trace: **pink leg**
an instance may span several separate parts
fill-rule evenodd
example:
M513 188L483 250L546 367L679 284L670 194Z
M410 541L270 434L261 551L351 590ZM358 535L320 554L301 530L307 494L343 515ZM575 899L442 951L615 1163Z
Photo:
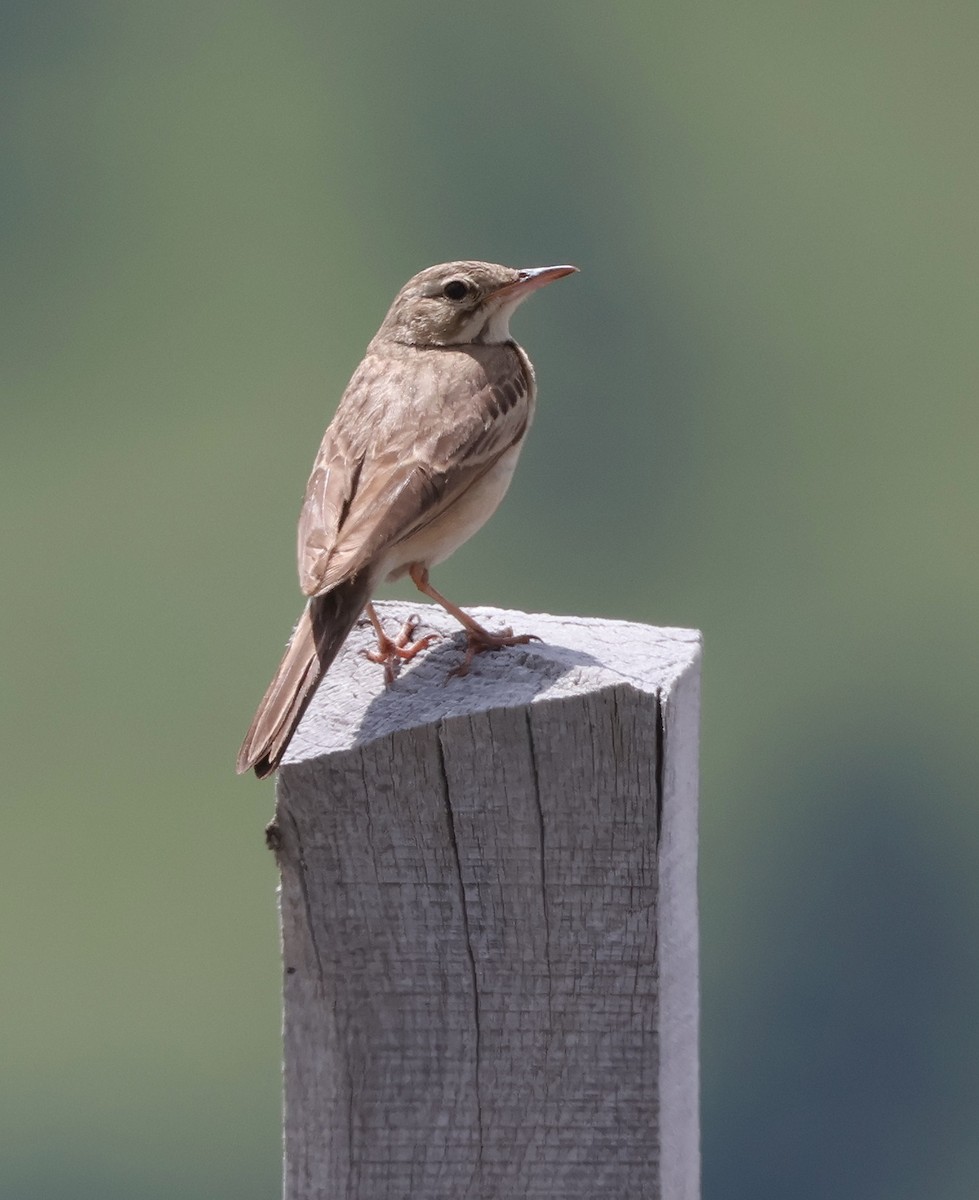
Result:
M450 676L463 676L467 673L476 654L505 647L526 644L539 638L532 634L514 635L509 627L496 634L488 631L464 611L441 594L431 585L427 569L416 563L409 570L410 577L420 591L438 603L463 626L467 634L467 649L462 665L451 672Z

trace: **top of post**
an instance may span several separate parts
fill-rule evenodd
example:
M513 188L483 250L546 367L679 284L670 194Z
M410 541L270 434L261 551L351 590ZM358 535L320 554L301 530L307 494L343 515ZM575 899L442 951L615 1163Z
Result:
M386 735L452 717L600 690L613 685L630 684L639 691L668 697L677 681L699 661L702 637L697 630L656 627L618 620L524 613L512 610L466 607L476 620L493 631L509 625L515 633L534 633L541 641L478 655L466 677L450 677L450 672L462 662L465 639L457 622L439 607L398 601L375 605L390 634L412 613L421 618L417 636L436 630L443 638L402 668L393 686L385 687L383 668L367 660L362 652L375 645L374 631L366 620L354 628L343 650L321 684L282 761L286 766L359 746Z

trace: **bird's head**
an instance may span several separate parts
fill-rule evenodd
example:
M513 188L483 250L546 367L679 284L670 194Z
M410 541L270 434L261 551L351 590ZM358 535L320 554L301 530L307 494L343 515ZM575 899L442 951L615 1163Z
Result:
M577 271L576 267L569 265L519 269L477 261L460 261L432 266L414 276L397 295L378 333L378 338L419 346L440 346L502 343L509 339L509 318L518 305L533 291L559 278Z

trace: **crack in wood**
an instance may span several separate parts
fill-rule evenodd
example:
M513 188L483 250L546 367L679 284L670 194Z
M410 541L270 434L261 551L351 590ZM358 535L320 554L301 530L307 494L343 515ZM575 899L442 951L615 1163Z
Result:
M444 722L439 725L437 740L437 757L443 788L442 795L446 813L449 841L453 853L459 892L464 935L471 976L473 1000L474 1048L474 1088L477 1117L478 1139L477 1157L467 1190L467 1194L482 1167L484 1144L484 1127L481 1092L481 1027L480 996L476 961L472 943L467 899L445 759L445 751L443 738Z
M546 859L545 824L541 797L540 780L533 729L531 711L529 706L526 711L526 721L534 799L538 819L540 880L545 941L545 959L547 971L547 1004L548 1020L546 1056L553 1027L553 1016L552 1001L553 984L551 954L551 935L549 913Z
M295 839L296 853L297 878L303 905L306 926L316 965L321 994L324 990L325 978L321 954L316 937L316 927L313 917L310 897L307 881L307 865L302 845L302 840L298 824L292 813L287 811L285 815L291 825Z

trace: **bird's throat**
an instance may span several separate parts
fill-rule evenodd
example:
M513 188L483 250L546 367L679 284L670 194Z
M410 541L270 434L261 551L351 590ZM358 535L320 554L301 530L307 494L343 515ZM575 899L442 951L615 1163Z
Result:
M470 341L477 344L503 344L512 340L509 328L509 319L523 297L518 297L508 304L502 304L491 312L482 314L482 323Z

